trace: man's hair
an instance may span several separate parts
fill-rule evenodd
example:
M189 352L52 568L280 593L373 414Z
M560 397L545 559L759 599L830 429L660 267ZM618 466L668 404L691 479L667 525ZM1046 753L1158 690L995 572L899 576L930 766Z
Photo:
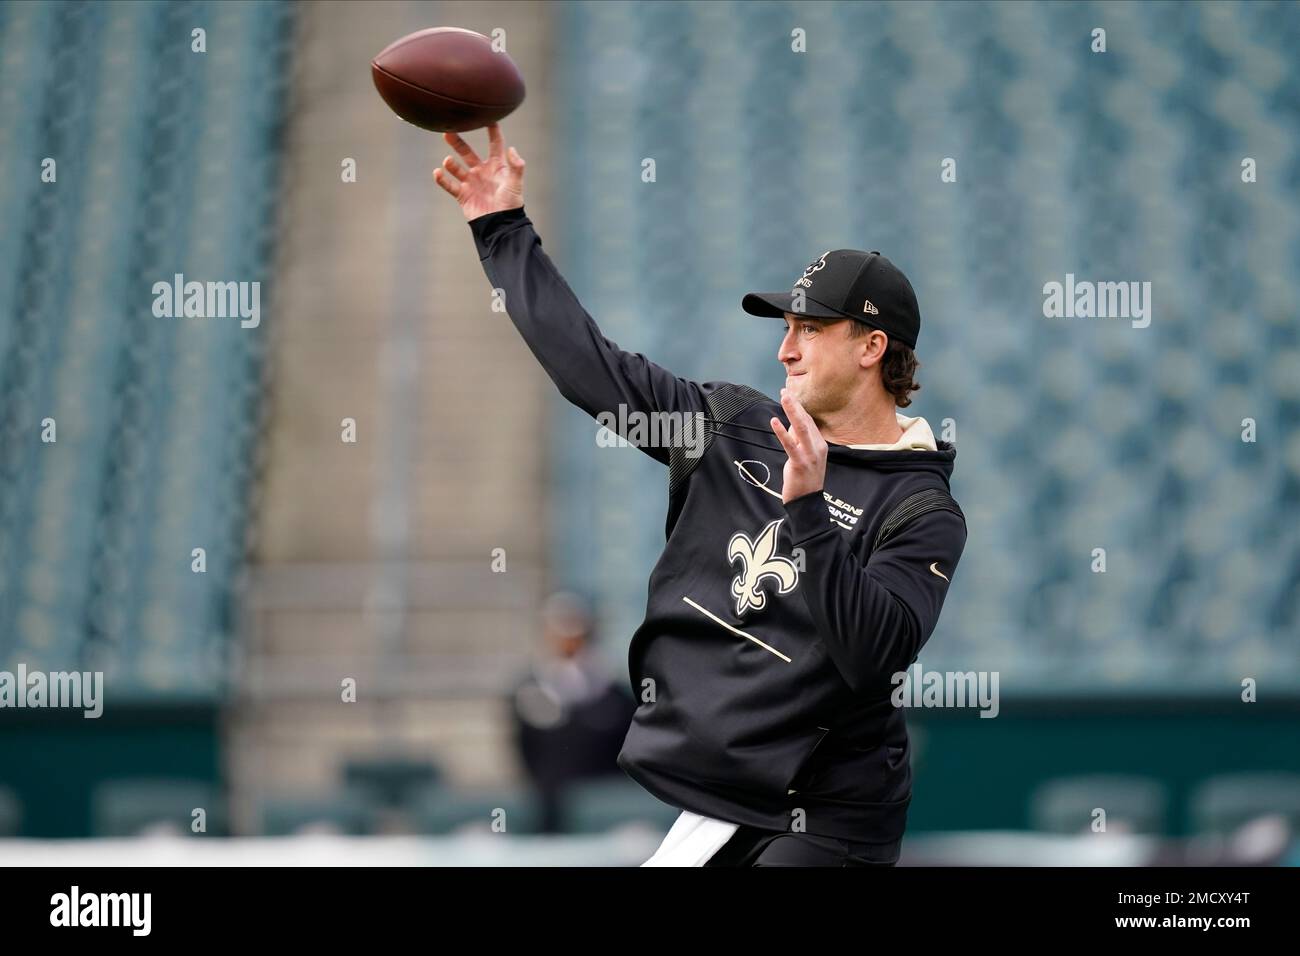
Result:
M893 395L897 407L906 408L911 404L910 392L918 390L922 387L914 381L915 372L920 366L913 349L906 345L889 337L886 352L881 363L881 378L883 387ZM849 337L856 338L864 336L873 330L865 324L854 320L850 320Z

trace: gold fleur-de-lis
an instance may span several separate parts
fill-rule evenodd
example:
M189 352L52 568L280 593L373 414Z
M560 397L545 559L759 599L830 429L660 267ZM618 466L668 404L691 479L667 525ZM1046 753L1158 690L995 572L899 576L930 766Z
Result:
M734 563L738 557L742 562L741 573L732 580L731 591L736 600L736 611L738 618L751 609L761 610L766 606L767 594L759 588L764 579L771 578L777 582L779 594L789 593L797 584L798 570L793 561L776 553L781 518L770 522L753 541L744 532L735 532L728 544L728 559Z

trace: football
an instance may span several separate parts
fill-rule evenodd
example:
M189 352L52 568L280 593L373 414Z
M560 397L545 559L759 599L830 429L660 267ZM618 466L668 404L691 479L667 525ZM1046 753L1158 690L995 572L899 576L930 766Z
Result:
M451 27L438 27L412 33L391 43L371 61L373 83L384 101L399 117L423 129L438 132L460 132L484 127L506 117L524 101L525 85L517 66L505 52L496 52L489 37L473 31Z

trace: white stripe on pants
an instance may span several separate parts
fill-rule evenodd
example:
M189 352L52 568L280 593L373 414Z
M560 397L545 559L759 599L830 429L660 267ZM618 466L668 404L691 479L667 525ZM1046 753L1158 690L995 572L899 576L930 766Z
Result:
M724 822L684 810L675 822L657 850L642 866L703 866L732 836L739 829L736 824Z

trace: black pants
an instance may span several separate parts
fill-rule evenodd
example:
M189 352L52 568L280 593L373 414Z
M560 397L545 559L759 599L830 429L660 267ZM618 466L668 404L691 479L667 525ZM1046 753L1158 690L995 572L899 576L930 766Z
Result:
M874 844L794 832L772 831L741 825L736 832L704 865L724 867L773 866L829 866L833 867L892 866L898 861L902 839L886 844Z

